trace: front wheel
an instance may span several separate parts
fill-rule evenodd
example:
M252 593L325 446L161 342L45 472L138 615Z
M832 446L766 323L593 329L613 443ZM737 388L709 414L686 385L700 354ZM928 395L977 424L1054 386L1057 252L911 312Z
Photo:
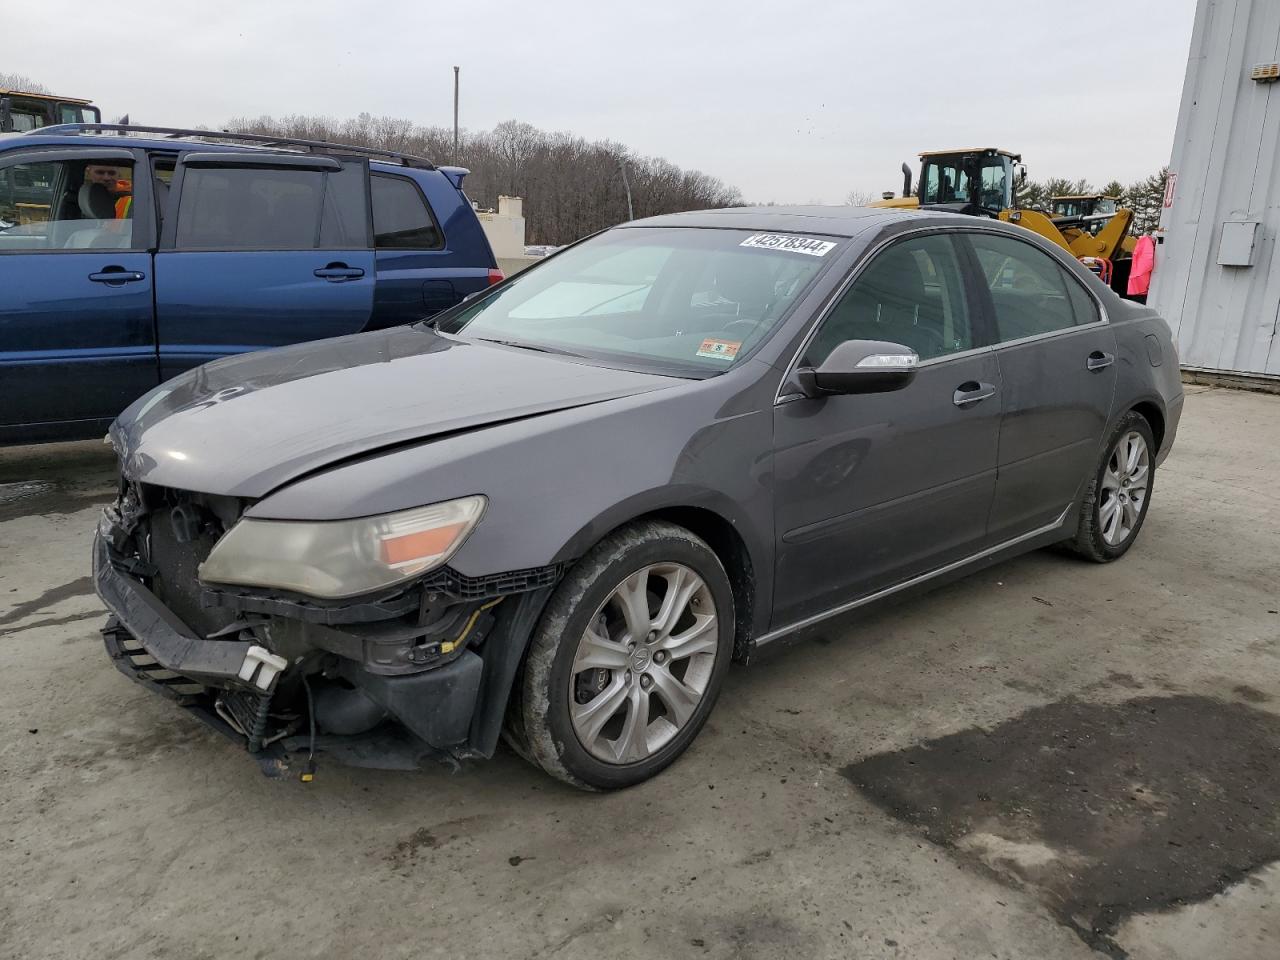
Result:
M732 656L735 608L728 578L714 551L689 531L669 523L648 521L625 527L606 538L576 564L550 599L533 637L514 705L515 737L520 751L554 776L583 788L616 789L647 780L675 760L696 736L713 707Z
M1132 546L1145 520L1154 486L1156 446L1150 426L1145 418L1136 412L1131 411L1122 417L1113 430L1096 472L1084 494L1076 536L1066 544L1078 554L1093 561L1103 563L1118 559Z

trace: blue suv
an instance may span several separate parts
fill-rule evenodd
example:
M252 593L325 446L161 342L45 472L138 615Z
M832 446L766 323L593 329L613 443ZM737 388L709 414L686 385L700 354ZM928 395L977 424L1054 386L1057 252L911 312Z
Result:
M463 168L437 167L422 158L339 144L205 131L97 124L72 124L0 136L0 444L101 436L113 418L140 395L172 376L217 357L307 340L338 336L421 320L503 279L478 219L462 190Z

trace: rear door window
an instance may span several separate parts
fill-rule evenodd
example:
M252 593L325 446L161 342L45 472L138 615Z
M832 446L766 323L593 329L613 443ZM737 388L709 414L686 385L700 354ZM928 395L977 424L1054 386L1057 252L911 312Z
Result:
M1007 342L1054 332L1100 319L1096 307L1077 280L1047 254L1028 243L1006 237L982 233L969 233L968 237L976 252L993 305L999 342Z
M184 171L176 226L175 247L190 250L295 250L367 247L367 228L364 221L363 164L345 165L341 173L289 168L258 168L227 166L191 166Z
M407 178L376 174L370 177L372 212L376 247L380 249L439 249L443 247L443 238L430 209L418 186Z

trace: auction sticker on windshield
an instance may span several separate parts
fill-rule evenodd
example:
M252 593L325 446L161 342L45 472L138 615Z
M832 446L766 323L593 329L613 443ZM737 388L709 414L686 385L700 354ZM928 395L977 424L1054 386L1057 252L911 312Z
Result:
M696 354L697 357L717 359L730 361L735 358L741 346L741 341L730 341L713 338L705 338Z
M755 234L741 242L738 246L766 249L780 250L822 257L837 245L836 242L791 235Z

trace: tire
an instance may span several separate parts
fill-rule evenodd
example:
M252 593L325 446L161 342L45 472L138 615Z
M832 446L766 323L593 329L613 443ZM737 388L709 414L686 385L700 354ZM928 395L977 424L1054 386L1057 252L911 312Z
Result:
M1106 563L1119 559L1135 542L1149 508L1154 488L1156 448L1152 431L1146 418L1130 410L1117 423L1109 436L1102 456L1082 499L1076 535L1064 544L1074 553L1093 562ZM1134 436L1140 438L1144 452L1138 463L1143 469L1130 470L1125 454L1132 454ZM1140 504L1134 492L1140 489L1142 494Z
M708 545L684 528L663 521L641 521L615 531L589 551L569 572L549 600L534 632L508 714L506 737L517 752L557 778L584 789L609 790L630 786L654 776L681 755L705 723L723 684L733 651L734 611L732 592L724 567Z

